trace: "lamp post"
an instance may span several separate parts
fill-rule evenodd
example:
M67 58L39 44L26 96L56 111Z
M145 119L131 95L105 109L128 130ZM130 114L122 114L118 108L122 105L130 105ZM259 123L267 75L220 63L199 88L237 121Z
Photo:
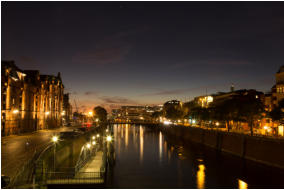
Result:
M56 155L55 157L56 153L56 142L58 141L58 137L57 136L53 136L52 139L53 144L54 142L54 161L53 166L54 164L54 171L55 173L55 169Z

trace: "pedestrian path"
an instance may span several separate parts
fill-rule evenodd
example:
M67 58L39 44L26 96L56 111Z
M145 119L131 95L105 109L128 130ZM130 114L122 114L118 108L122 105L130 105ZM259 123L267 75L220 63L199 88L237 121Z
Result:
M98 151L94 157L83 167L79 170L80 175L84 173L85 171L85 173L92 172L100 172L101 170L102 165L103 167L103 153L102 151Z

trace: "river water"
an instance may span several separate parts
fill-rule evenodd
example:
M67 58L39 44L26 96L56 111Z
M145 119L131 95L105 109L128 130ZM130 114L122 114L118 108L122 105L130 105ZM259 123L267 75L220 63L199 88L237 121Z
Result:
M202 145L190 144L185 147L177 140L173 140L169 139L160 132L152 130L151 128L139 125L130 125L126 124L122 125L116 124L113 129L114 133L115 165L113 167L109 177L107 187L110 188L284 188L284 171L241 159L237 157L215 151Z

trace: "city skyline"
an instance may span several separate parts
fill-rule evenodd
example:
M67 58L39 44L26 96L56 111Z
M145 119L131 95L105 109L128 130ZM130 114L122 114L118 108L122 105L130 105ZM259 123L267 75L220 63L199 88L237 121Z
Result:
M187 2L86 2L82 3L76 2L40 2L2 2L2 60L15 60L15 64L23 69L39 69L42 73L55 74L61 72L66 91L71 93L72 104L74 97L83 110L88 110L98 105L109 108L124 105L160 104L170 99L189 100L196 96L213 93L220 91L229 91L230 85L234 84L236 89L251 88L266 92L275 84L274 75L283 63L283 41L284 23L283 2Z

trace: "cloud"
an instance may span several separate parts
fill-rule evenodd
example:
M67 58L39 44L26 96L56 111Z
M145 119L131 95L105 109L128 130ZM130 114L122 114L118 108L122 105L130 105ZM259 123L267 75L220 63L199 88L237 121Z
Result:
M87 91L84 93L86 96L97 95L98 93L99 92L92 91Z
M184 88L169 90L163 90L161 89L157 90L157 92L142 94L139 96L158 96L173 95L177 95L186 93L190 92L199 91L203 91L205 92L207 88L207 90L214 89L220 87L225 87L223 86L228 85L228 83L221 83L223 84L219 84L213 85L215 84L210 85L206 85L197 87L189 88Z
M127 98L115 96L113 97L107 96L103 96L98 98L101 99L104 103L111 104L139 104L135 101Z

